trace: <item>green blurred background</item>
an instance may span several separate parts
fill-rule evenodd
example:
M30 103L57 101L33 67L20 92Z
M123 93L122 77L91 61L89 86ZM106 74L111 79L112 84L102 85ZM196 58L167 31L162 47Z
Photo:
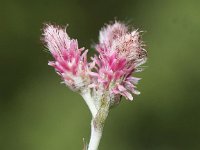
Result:
M138 87L142 94L135 97L135 102L130 102L125 100L116 108L112 110L108 118L105 126L103 138L99 150L200 150L200 98L199 94L200 86L200 41L200 1L196 0L124 0L103 0L99 1L79 0L35 0L31 1L23 0L0 0L0 64L1 65L0 84L0 150L80 150L83 146L82 138L89 142L90 128L90 121L91 117L86 105L80 96L72 92L60 83L60 79L51 67L47 66L47 61L51 59L50 54L44 52L44 48L40 41L41 31L44 22L51 22L63 25L69 24L68 32L70 36L78 39L81 46L90 47L91 43L97 42L98 34L99 29L106 23L115 18L128 22L141 30L145 31L143 38L147 46L146 48L149 53L148 67L145 71L135 75L143 78ZM89 54L93 54L93 49Z

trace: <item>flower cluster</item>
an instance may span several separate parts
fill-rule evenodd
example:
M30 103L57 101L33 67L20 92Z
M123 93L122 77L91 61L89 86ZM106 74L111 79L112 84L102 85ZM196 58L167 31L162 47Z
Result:
M120 102L121 95L130 100L133 100L132 94L139 94L139 91L136 90L136 85L141 78L132 77L133 73L141 70L140 65L146 62L147 56L146 50L143 48L144 44L141 40L141 36L139 31L135 30L130 30L128 26L123 23L115 21L114 23L108 25L101 29L99 37L99 42L95 47L98 53L99 54L92 57L93 62L88 64L87 59L87 51L83 48L78 48L78 43L76 39L71 39L66 32L67 29L52 25L46 25L44 29L43 40L46 46L49 50L54 58L54 61L50 61L49 65L54 67L56 71L62 78L67 86L74 90L82 90L85 88L89 88L93 91L92 93L98 97L106 92L110 95L113 104Z

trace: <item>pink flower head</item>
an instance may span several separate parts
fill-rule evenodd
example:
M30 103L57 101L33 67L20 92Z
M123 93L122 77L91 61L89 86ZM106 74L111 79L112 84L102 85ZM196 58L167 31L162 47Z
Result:
M100 31L100 35L99 44L97 44L96 48L99 53L99 57L95 56L93 59L97 66L97 73L89 73L94 78L95 78L93 82L97 81L96 84L97 89L108 91L115 97L119 95L125 96L128 99L132 100L133 98L131 93L136 94L140 94L136 89L135 83L136 85L140 79L130 76L135 72L139 70L138 67L146 61L146 50L144 50L142 42L140 36L139 32L136 30L128 32L128 28L124 23L115 22L114 24L108 25Z
M82 55L82 51L84 51L84 48L78 48L78 44L77 40L73 39L70 39L70 38L66 32L66 29L61 27L47 24L44 28L43 37L43 42L44 40L46 46L49 50L54 58L54 61L51 61L47 64L54 67L56 71L63 79L65 84L69 86L71 89L75 90L79 90L89 83L88 73L89 69L87 63L87 57L86 59L87 49Z

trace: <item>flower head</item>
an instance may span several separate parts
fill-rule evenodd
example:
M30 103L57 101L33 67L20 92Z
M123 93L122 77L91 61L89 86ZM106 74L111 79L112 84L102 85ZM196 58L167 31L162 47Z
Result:
M65 84L74 90L79 90L89 83L88 73L89 69L87 62L86 53L87 55L87 49L82 55L82 51L84 51L84 48L80 48L79 49L77 40L73 39L70 39L70 38L66 32L66 29L61 27L47 24L44 29L43 36L43 42L44 40L46 46L49 50L54 58L54 61L51 61L47 64L54 67L56 71L63 79Z
M99 57L95 56L93 59L97 65L97 73L90 73L93 78L97 81L95 86L99 89L106 91L110 91L111 95L115 98L113 103L115 103L115 99L119 99L119 95L125 96L128 99L132 100L133 98L131 93L136 94L140 94L136 89L136 85L140 79L131 76L134 72L138 71L140 65L146 61L146 50L144 50L143 45L140 34L137 30L129 31L127 26L125 24L118 22L113 23L115 24L108 25L100 31L100 35L99 44L97 44L96 48L99 53Z

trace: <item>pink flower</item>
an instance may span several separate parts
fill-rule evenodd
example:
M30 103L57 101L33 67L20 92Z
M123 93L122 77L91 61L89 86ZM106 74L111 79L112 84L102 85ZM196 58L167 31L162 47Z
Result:
M64 83L68 86L73 90L79 90L88 84L89 84L89 79L88 75L89 69L86 56L87 54L87 50L84 51L84 49L85 48L78 48L78 44L77 40L73 39L70 39L70 38L66 32L66 29L61 27L48 24L44 27L43 37L43 41L44 41L46 46L49 50L54 58L54 61L50 61L48 64L53 67L54 67L57 73L61 76L64 81ZM82 50L84 53L82 55Z
M146 59L146 50L144 50L142 42L140 39L140 33L136 30L128 32L128 28L126 25L119 22L115 22L114 24L108 25L100 31L100 35L99 44L97 44L96 48L99 53L99 57L95 56L93 59L97 66L97 73L94 72L89 74L94 78L93 81L95 86L97 90L109 91L113 97L118 97L118 95L122 95L128 99L132 100L133 98L131 93L135 94L139 94L139 91L136 90L136 85L140 78L130 77L134 72L138 71L141 64L145 63Z
M136 30L132 30L126 25L120 22L116 21L112 24L109 24L100 30L99 42L96 47L98 54L91 58L93 62L89 63L87 61L87 50L78 47L78 41L70 38L66 32L66 28L63 28L49 24L44 27L43 38L45 45L53 56L54 60L49 62L49 65L55 68L56 72L60 75L67 86L81 95L85 101L92 115L91 128L91 137L88 149L98 149L98 147L102 134L104 123L108 115L110 109L121 102L121 98L123 95L126 99L133 100L133 94L139 95L141 93L136 89L136 85L140 79L132 76L134 73L142 70L141 65L144 64L147 58L147 53L142 42L140 33Z
M140 32L137 30L129 30L130 28L126 25L120 22L115 21L113 24L109 24L102 28L100 32L99 38L99 42L96 46L96 51L97 49L99 55L92 57L93 63L87 63L87 50L84 50L84 48L79 48L77 40L70 38L66 32L66 28L61 28L61 27L48 24L45 26L43 34L43 40L46 46L49 50L54 58L54 60L49 62L49 65L54 67L56 71L63 79L65 84L73 90L82 90L85 88L89 88L92 90L92 94L97 97L101 97L103 93L108 92L112 98L112 103L113 105L119 102L122 95L123 96L128 99L133 100L132 94L139 94L140 92L136 90L136 85L140 79L132 76L132 73L143 70L140 66L146 62L147 57L147 53L142 42Z

